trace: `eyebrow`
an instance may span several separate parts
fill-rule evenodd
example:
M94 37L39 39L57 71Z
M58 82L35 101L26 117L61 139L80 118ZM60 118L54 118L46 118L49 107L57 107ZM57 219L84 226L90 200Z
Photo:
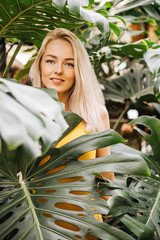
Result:
M49 54L44 57L48 57L57 58L57 56L50 54ZM74 58L65 58L65 60L70 60L74 61Z

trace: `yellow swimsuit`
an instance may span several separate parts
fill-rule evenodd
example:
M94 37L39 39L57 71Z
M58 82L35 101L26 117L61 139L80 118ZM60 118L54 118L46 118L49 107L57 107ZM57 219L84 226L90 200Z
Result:
M56 148L58 148L77 138L83 135L88 134L88 132L86 132L86 127L83 121L75 127L72 131L61 140L60 141L56 146ZM96 150L92 151L91 151L84 154L78 158L78 160L82 160L96 158ZM102 218L101 214L95 214L94 217L101 221L103 221Z

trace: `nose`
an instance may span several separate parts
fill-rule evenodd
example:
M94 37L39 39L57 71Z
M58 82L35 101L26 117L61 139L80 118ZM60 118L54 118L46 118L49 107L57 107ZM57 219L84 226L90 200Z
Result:
M61 64L60 62L56 64L54 71L55 74L62 75L63 73L63 67L62 62Z

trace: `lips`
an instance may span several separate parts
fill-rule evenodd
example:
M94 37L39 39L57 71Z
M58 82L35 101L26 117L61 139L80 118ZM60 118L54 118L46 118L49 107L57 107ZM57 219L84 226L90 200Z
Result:
M56 84L64 82L64 80L63 79L55 78L50 78L50 80Z

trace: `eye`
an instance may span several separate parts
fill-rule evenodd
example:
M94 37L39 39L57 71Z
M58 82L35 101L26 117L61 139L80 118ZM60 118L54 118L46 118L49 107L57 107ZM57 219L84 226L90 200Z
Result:
M56 62L53 60L46 60L47 63L51 63L51 64Z
M72 63L66 63L66 66L70 67L74 67L74 64Z

